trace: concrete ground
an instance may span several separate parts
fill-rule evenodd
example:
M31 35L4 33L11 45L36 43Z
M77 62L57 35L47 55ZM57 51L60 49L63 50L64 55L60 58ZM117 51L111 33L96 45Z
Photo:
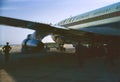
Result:
M0 82L120 82L120 60L119 60L120 58L116 58L115 60L116 66L112 67L109 63L108 64L105 57L96 58L90 57L92 58L84 58L83 61L83 65L80 65L80 64L76 55L72 53L68 53L62 52L63 53L57 52L47 52L28 54L23 54L19 52L17 53L11 53L9 63L7 64L4 63L4 55L0 55ZM67 51L69 51L68 49Z

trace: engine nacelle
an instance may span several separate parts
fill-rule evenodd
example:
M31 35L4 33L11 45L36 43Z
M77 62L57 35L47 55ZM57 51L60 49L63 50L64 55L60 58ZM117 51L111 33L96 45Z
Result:
M25 41L24 39L22 43L22 47L21 51L24 52L39 52L44 49L44 45L41 41L33 39L25 39Z

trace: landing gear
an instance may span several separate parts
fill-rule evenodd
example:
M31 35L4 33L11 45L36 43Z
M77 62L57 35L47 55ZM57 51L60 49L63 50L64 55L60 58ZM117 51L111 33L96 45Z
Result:
M60 51L65 51L65 48L62 46L65 44L59 44L59 47L57 49Z

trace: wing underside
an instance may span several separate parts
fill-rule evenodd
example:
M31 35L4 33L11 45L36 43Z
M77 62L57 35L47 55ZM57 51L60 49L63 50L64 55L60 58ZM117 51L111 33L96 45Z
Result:
M54 26L46 24L35 22L22 20L13 18L0 16L0 24L2 25L15 26L13 27L23 28L35 30L40 32L44 33L44 32L49 34L53 33L63 35L69 36L74 35L79 35L80 33L79 32L74 30L61 28L57 28L57 26ZM84 32L81 31L82 35Z

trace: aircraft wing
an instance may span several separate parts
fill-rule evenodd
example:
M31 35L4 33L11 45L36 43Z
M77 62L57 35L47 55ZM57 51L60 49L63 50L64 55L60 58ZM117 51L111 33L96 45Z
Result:
M26 28L34 30L50 30L48 31L52 30L56 30L53 26L46 24L36 22L28 21L17 19L6 17L0 16L0 24L5 25L13 26L22 28Z
M43 33L45 32L49 34L53 33L62 35L67 36L76 35L76 36L80 35L80 31L78 32L77 30L73 30L65 28L61 28L59 27L58 29L58 26L54 26L52 25L46 24L35 22L29 21L18 19L8 17L0 16L0 24L3 25L14 26L20 28L25 28L34 30L39 31ZM81 34L84 34L83 30L82 32L81 30Z
M46 24L35 22L22 20L13 18L0 16L0 24L3 25L13 26L21 28L25 28L34 30L44 32L48 32L48 34L52 33L56 33L60 34L61 33L62 34L68 32L68 29L57 28L54 26Z

